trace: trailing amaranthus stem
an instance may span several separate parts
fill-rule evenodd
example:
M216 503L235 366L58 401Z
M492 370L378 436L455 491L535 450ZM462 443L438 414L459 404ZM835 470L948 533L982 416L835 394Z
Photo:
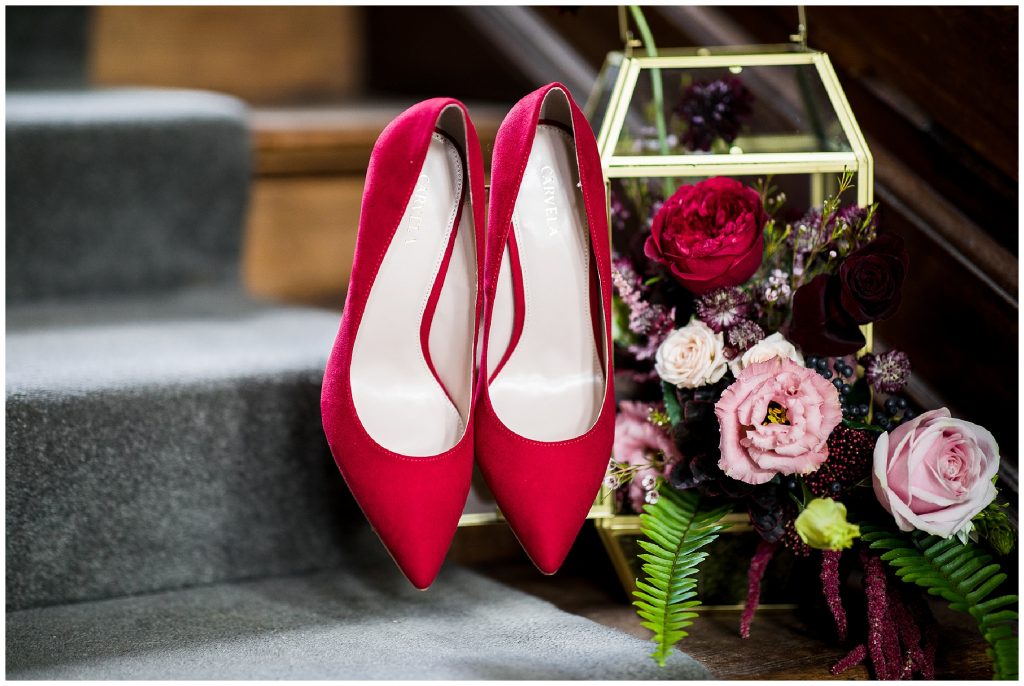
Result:
M853 667L863 662L867 656L867 648L865 644L858 644L843 658L838 661L830 670L834 676L838 676Z
M742 638L749 638L751 625L759 603L763 578L768 564L774 555L779 543L775 542L770 543L761 538L751 561L748 573L748 589L746 601L740 624L740 633Z
M847 617L840 594L839 562L842 554L842 550L823 550L821 576L823 591L836 625L837 634L840 641L846 641L848 625Z

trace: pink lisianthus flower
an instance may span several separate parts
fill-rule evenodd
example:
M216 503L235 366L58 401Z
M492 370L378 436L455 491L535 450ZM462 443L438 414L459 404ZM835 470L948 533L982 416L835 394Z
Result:
M616 419L613 453L614 460L637 468L634 478L630 481L628 496L634 511L640 512L644 503L647 489L642 486L645 476L663 476L680 455L676 446L667 432L649 421L650 412L655 406L649 403L621 401ZM664 466L656 466L651 458L663 454Z
M715 407L721 430L719 466L727 476L754 485L770 481L777 474L806 474L816 471L828 457L827 439L842 418L838 393L833 385L815 372L784 358L775 358L747 366L725 391Z
M967 421L952 418L947 408L927 412L899 426L891 432L880 434L875 446L872 480L876 496L883 507L892 514L899 528L904 531L919 530L941 537L968 533L973 518L993 501L997 492L992 482L1000 462L998 447L992 434L982 427Z

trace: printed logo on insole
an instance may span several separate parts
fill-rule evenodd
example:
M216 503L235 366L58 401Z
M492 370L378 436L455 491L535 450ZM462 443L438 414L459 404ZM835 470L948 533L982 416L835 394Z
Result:
M558 207L556 199L557 183L556 173L553 167L549 165L545 165L540 169L541 179L541 185L543 193L545 223L549 236L553 236L557 235L559 231L558 216Z
M430 181L429 176L425 174L421 174L418 179L409 204L407 217L408 219L408 230L405 244L408 245L415 243L423 222L424 208L426 204L430 188Z

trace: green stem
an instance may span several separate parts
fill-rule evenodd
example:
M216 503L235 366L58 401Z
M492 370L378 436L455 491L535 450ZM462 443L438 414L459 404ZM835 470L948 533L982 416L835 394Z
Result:
M667 139L667 127L665 119L663 87L660 68L651 68L652 92L655 108L655 123L661 155L669 155L669 150ZM638 28L647 56L652 57L658 57L657 48L652 34L642 11L639 6L629 6L630 12ZM666 199L675 191L672 179L667 178L663 180Z

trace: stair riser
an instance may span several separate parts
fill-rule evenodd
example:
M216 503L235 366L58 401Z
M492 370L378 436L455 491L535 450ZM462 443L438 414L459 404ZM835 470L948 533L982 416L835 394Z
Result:
M7 607L13 609L133 594L234 579L292 573L341 565L362 539L372 536L335 468L317 421L320 379L312 372L279 379L221 381L211 385L98 393L60 399L9 397L7 408Z

